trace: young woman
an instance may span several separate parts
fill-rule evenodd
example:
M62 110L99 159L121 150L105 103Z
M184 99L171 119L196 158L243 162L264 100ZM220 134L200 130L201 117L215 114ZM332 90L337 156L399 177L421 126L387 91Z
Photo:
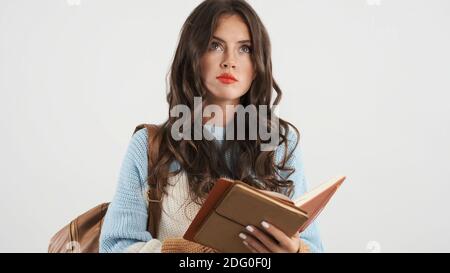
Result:
M196 7L183 25L179 42L169 74L169 92L167 96L170 110L182 104L195 113L194 99L200 97L202 109L213 105L219 108L223 114L200 120L203 132L209 132L215 139L179 139L173 136L173 130L179 119L170 112L168 120L162 124L155 135L162 139L159 150L159 157L149 174L147 170L147 129L142 129L133 135L122 165L116 192L105 217L100 240L100 252L165 252L169 246L179 243L181 250L190 243L181 239L214 183L220 176L239 180L257 188L281 193L294 198L304 193L307 187L302 164L298 130L289 122L278 119L280 129L274 139L279 140L274 150L261 149L263 142L259 136L255 139L228 139L229 126L238 124L236 108L230 106L266 106L271 110L279 103L282 93L272 75L271 48L268 34L261 20L249 4L243 0L206 0ZM263 222L260 226L248 226L246 231L235 235L240 237L244 245L253 252L322 252L323 248L319 235L317 223L313 222L304 232L290 237L277 228L275 224ZM147 230L148 187L146 179L154 179L165 193L162 199L162 214L157 238L153 238ZM273 113L269 111L264 118L260 112L256 113L266 128L273 128ZM245 133L249 132L249 115L245 115ZM278 94L271 106L273 89ZM193 125L196 120L186 119Z

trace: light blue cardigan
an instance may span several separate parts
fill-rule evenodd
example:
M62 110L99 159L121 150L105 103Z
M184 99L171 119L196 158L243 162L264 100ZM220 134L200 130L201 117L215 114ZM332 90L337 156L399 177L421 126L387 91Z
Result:
M106 214L101 231L99 246L99 251L103 253L108 252L123 252L129 245L139 242L146 242L152 239L151 235L147 230L147 204L143 192L146 187L145 183L147 175L147 130L144 128L135 133L132 137L123 160L115 194ZM307 183L305 178L300 146L298 145L287 165L295 168L295 172L288 178L294 181L294 198L306 192L307 188ZM310 225L300 236L308 245L311 252L323 252L324 248L320 238L317 222L315 219ZM220 142L224 135L224 128L216 126L214 131L210 126L204 125L217 139ZM296 134L290 131L288 138L288 151L291 151L296 141ZM284 145L280 145L275 152L275 158L277 163L281 161L284 151ZM179 165L175 162L171 166L171 171ZM281 176L287 175L282 172ZM228 157L223 156L226 161Z

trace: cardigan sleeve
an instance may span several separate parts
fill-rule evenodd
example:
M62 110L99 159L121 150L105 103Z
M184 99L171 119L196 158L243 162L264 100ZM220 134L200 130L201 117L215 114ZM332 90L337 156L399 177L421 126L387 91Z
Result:
M144 127L133 135L129 144L124 158L121 167L115 193L106 213L102 227L99 242L99 252L123 252L132 250L139 245L143 246L153 238L147 230L147 221L148 217L146 196L145 192L146 188L147 166L147 131Z
M287 138L288 138L288 146L287 148L290 153L294 149L291 156L286 163L287 167L293 168L296 170L287 178L293 181L294 185L294 192L292 199L298 197L307 192L308 188L307 180L306 179L300 143L294 148L297 138L296 134L291 130L289 130ZM321 240L319 231L317 217L300 235L300 237L307 245L309 252L323 252L324 248ZM283 158L285 149L284 144L279 146L275 152L275 157L278 164ZM281 177L286 178L288 173L285 170L280 172Z

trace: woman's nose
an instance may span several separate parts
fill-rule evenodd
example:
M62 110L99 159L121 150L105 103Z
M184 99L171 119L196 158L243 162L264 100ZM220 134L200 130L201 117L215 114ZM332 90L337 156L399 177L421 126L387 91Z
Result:
M232 68L236 68L236 66L234 62L223 62L222 64L222 68L227 68L231 67Z
M233 57L231 52L229 52L226 56L225 60L223 61L221 65L222 65L222 68L236 68L236 64L234 60L234 57Z

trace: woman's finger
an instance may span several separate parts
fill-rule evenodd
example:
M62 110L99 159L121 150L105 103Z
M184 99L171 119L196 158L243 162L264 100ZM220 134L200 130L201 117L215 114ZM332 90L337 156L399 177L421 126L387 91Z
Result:
M266 248L272 252L282 252L282 250L278 244L278 242L271 238L265 233L259 229L253 226L250 225L246 227L247 231L259 240Z
M289 237L282 231L276 227L272 224L262 220L261 225L265 231L266 231L274 237L279 243L282 248L284 248L288 251L294 251L298 249L299 239L294 240L290 237Z
M240 232L239 237L249 244L249 246L253 247L258 253L270 253L270 251L260 242L254 237L252 235L243 233L241 233Z
M243 243L252 253L258 253L256 249L249 245L247 241L244 240Z

